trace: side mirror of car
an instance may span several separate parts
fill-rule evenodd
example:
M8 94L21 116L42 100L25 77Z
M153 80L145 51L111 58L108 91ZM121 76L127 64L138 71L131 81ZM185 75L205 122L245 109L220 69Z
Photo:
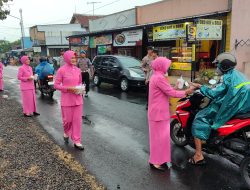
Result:
M119 66L117 65L113 65L113 68L119 68Z

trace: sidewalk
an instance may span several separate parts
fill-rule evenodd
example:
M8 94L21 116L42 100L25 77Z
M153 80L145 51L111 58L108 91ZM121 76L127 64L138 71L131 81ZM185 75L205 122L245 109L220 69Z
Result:
M42 189L51 190L64 190L68 189L73 190L103 190L105 188L97 183L94 177L87 173L87 171L69 154L65 152L53 142L35 118L24 118L22 115L22 111L20 105L12 99L3 99L0 92L0 190L30 190L34 189L38 190Z

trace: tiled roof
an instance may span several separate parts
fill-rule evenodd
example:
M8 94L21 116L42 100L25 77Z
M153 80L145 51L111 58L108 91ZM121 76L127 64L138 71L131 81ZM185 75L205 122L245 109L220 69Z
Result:
M89 25L89 20L92 20L97 19L102 17L104 16L98 15L94 16L90 15L78 14L73 14L72 18L70 22L71 24L76 23L78 23L85 27L88 27Z

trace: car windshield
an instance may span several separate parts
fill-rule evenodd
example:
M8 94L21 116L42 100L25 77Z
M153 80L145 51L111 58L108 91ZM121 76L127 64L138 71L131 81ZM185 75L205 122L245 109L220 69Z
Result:
M142 66L141 65L140 61L134 58L130 57L119 57L119 59L122 65L127 68L138 67Z

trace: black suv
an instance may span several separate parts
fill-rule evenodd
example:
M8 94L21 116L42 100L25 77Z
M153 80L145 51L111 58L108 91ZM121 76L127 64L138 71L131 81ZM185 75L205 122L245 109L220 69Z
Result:
M145 85L144 73L141 69L141 65L140 61L132 57L127 56L111 55L98 55L100 56L96 56L93 60L93 64L95 69L94 78L94 83L97 87L98 86L103 82L119 85L122 91L126 91L128 90L130 86L139 87L144 87Z

